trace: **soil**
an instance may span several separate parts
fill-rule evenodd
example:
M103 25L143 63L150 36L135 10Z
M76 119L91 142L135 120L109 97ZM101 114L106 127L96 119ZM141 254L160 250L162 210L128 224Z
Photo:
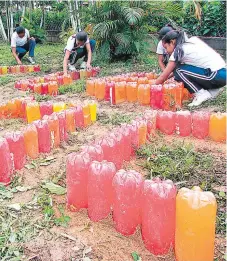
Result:
M53 228L44 230L34 239L23 244L24 252L26 260L35 261L66 261L70 260L77 261L82 260L87 261L91 260L96 261L133 261L131 253L137 252L143 261L175 261L174 256L172 252L165 257L156 257L146 250L142 241L139 228L134 235L129 237L124 237L115 231L113 222L111 216L100 222L96 223L89 220L86 209L78 212L70 212L66 210L65 214L72 217L68 227L64 228L55 226ZM56 160L48 166L39 166L35 169L29 170L25 168L17 172L17 176L23 177L21 183L24 186L30 186L33 188L29 191L16 193L11 203L26 203L31 201L43 181L48 180L54 176L59 175L64 177L65 173L66 154L79 150L81 146L90 142L95 139L104 135L113 127L109 124L103 124L98 121L95 124L84 130L71 134L68 142L64 144L59 148L52 151L48 156L53 156ZM99 105L99 115L102 120L114 113L118 113L122 115L129 114L137 115L150 108L127 103L112 107L107 102L101 102ZM225 157L226 148L225 144L213 142L209 140L200 140L192 138L184 138L184 142L193 143L196 149L217 156ZM8 100L15 97L22 97L26 94L21 91L15 91L12 82L0 89L0 102ZM25 123L19 120L0 120L0 135L3 136L7 131L20 129ZM215 257L220 261L224 254L225 240L222 235L216 235L216 244ZM92 99L84 95L70 94L53 98L53 100L62 100L66 102L79 100ZM131 168L136 170L145 175L145 171L138 165L136 160L133 160L125 165L125 168ZM54 206L65 203L65 196L53 196L53 202ZM176 140L181 140L183 139L175 136L165 136L164 140L170 144ZM225 170L221 170L221 174L222 180L225 180ZM47 155L40 155L40 158L45 158Z

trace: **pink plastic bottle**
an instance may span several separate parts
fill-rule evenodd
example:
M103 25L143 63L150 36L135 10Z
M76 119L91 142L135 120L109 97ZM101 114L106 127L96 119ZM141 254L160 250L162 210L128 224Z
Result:
M41 86L41 94L43 95L47 95L48 93L48 83L42 83Z
M77 106L75 112L75 120L76 128L83 128L84 126L84 117L83 110L81 106Z
M121 168L123 163L123 153L124 147L123 138L122 134L116 131L116 130L112 130L114 131L110 133L109 136L110 137L113 139L114 139L115 145L115 155L114 153L112 162L114 162L117 169L117 170Z
M129 125L131 137L131 156L135 156L135 153L136 151L139 147L139 132L137 124L133 123L135 124L131 124Z
M113 155L116 155L116 143L115 139L114 139L110 137L104 137L96 141L96 144L100 145L102 147L103 153L103 159L108 161L111 162L115 163L115 156Z
M209 132L209 127L210 113L205 111L196 111L192 113L192 132L193 136L200 139L204 139L208 136Z
M53 112L53 103L51 102L41 102L40 104L40 108L41 118L45 115L51 115Z
M68 134L66 130L66 116L65 111L60 111L62 112L57 113L57 115L59 122L59 129L60 137L60 141L66 141L68 138Z
M87 188L88 176L88 171L91 161L88 153L72 153L67 156L66 167L66 174L67 196L67 204L68 208L72 211L76 211L82 208L87 208L88 206Z
M151 85L150 94L150 104L153 109L162 109L163 107L163 89L162 85Z
M23 168L26 162L26 156L25 147L24 138L22 133L18 131L14 132L5 134L5 137L8 143L10 152L11 153L13 154L13 158L15 170L19 170Z
M122 125L119 129L119 130L123 137L123 144L124 142L123 149L123 159L126 161L130 161L132 148L131 141L131 134L130 127L126 124L122 124Z
M48 122L47 120L37 120L39 121L35 121L34 123L36 127L38 134L39 152L40 153L49 153L51 150L51 135L49 127Z
M90 145L82 146L82 151L88 153L90 157L91 161L102 161L103 159L103 151L101 146L97 144L92 144Z
M157 255L164 255L168 253L170 249L174 247L175 227L176 198L176 194L177 192L176 188L171 180L166 180L162 181L158 178L151 180L145 180L143 188L142 205L142 236L145 246L152 254Z
M110 93L111 87L112 89L115 85L115 83L113 82L106 82L105 87L105 98L103 98L107 101L110 101Z
M186 136L190 136L192 127L192 122L191 115L190 111L177 111L176 114L176 133L181 136L185 137Z
M13 174L13 161L11 156L10 153L9 147L7 142L6 139L0 138L0 156L1 160L0 165L0 182L4 184L4 185L8 185L10 183L12 174Z
M157 111L155 110L149 110L145 111L143 119L144 118L147 122L147 138L149 141L150 137L156 136L155 135L156 127L156 123Z
M88 174L88 215L91 220L95 222L99 221L105 218L110 214L113 201L113 191L112 184L113 178L116 173L116 168L114 163L105 161L100 162L96 161L93 161L90 166Z
M158 111L157 118L157 128L162 132L168 135L170 135L174 133L176 125L175 122L175 113L171 111Z
M140 212L141 204L141 194L142 190L143 180L142 176L137 172L133 170L127 171L123 170L119 170L116 174L113 179L113 188L114 194L113 199L114 197L113 204L113 218L115 225L115 229L122 234L126 236L131 235L135 232L137 227L141 222L141 210Z

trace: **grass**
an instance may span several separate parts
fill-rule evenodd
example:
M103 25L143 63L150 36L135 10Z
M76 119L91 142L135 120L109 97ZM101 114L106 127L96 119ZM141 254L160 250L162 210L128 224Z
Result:
M98 114L98 118L99 122L105 125L121 125L123 123L130 123L131 121L135 116L136 115L130 114L130 115L128 114L116 113L109 115L108 114L103 112L103 113Z
M69 85L63 86L65 85L60 86L58 90L60 95L68 93L80 93L84 91L85 89L85 80L78 80L73 83Z
M150 179L154 177L160 177L166 179L171 179L177 186L179 188L184 186L190 188L194 186L200 186L204 191L213 191L218 203L218 208L216 229L216 233L224 235L226 230L225 221L226 217L225 206L225 193L215 189L215 186L219 188L225 184L225 160L220 158L219 156L212 155L207 151L201 151L195 150L192 144L177 143L171 143L171 146L159 141L157 142L153 142L144 146L137 151L138 158L142 159L140 164L147 172L147 178Z

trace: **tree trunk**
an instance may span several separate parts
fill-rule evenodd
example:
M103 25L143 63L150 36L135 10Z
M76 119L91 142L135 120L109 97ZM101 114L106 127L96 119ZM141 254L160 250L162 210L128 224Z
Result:
M69 8L70 18L73 29L76 30L76 26L77 28L75 20L73 13L73 10L71 2L71 0L68 0Z
M26 10L26 5L27 4L23 3L22 10L22 14L20 22L21 24L23 22Z
M81 31L81 24L79 12L78 0L75 0L76 13L77 25L78 29L77 27L78 31Z
M1 15L0 17L0 31L2 35L4 41L7 41L8 39L6 34L5 31L2 20Z
M10 14L10 37L12 35L14 30L13 17L13 11L12 7L13 5L12 0L10 0L10 6L9 10Z

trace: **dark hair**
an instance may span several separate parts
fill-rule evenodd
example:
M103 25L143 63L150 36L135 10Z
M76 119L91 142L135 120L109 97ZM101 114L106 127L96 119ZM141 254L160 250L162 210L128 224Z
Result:
M17 26L19 27L16 27L16 30L17 34L25 33L25 28L21 26Z
M88 37L87 33L85 31L81 31L76 34L76 38L79 42L80 41L86 42Z
M161 28L160 32L159 30L159 40L161 40L166 34L167 33L175 29L173 27L171 24L168 24Z
M176 62L178 62L183 58L184 54L184 52L182 46L186 41L185 37L185 33L186 32L182 31L173 30L169 32L162 38L163 43L166 43L170 44L171 40L175 40L176 38L176 45L174 51L174 57Z

